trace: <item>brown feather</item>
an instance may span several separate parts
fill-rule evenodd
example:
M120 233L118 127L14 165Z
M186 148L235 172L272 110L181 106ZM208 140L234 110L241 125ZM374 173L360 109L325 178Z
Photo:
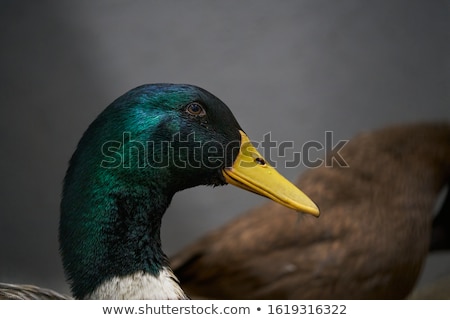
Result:
M275 203L269 203L248 212L184 249L172 259L172 266L184 289L190 296L223 299L396 299L406 297L415 284L429 249L432 226L432 209L439 191L450 181L450 124L419 124L391 127L357 136L348 143L340 153L348 164L348 168L336 166L310 169L302 175L296 184L316 202L321 210L321 218L300 215Z
M61 294L52 290L31 285L22 285L12 284L0 283L0 300L68 300L72 299L70 296Z

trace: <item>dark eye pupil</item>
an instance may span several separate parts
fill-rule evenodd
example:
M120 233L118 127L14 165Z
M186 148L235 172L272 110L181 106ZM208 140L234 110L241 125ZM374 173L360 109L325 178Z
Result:
M204 113L204 109L203 108L200 104L196 103L191 103L193 104L189 104L189 107L188 105L187 110L190 114L195 115L200 115Z
M191 112L195 113L199 113L201 111L201 107L197 104L192 104L190 108Z

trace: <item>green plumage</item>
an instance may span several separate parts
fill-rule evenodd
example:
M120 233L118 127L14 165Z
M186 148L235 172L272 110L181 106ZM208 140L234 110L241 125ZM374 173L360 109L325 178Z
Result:
M142 86L128 92L116 100L101 113L84 134L71 160L65 179L61 205L60 246L64 266L75 298L83 298L95 289L102 282L112 277L128 275L138 271L157 275L163 266L167 265L166 258L161 249L160 234L161 218L176 191L199 185L220 185L225 183L220 170L225 166L230 166L238 153L240 140L239 125L226 105L213 95L200 88L188 85L155 84ZM199 116L186 109L191 103L200 103L206 114Z

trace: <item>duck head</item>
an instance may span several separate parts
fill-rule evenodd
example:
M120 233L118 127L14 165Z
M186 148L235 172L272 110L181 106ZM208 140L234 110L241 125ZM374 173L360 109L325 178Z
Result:
M292 184L276 172L255 149L227 106L211 93L193 85L154 84L137 87L121 96L103 111L84 133L72 158L64 181L59 236L64 268L76 298L170 298L183 297L182 291L178 288L161 248L160 235L161 219L173 196L178 191L199 185L221 185L229 183L264 196L291 208L317 216L319 212L315 204ZM158 287L169 280L173 290L168 294L157 294ZM143 276L158 280L143 281ZM167 277L163 280L160 274L165 272ZM139 287L130 288L131 283Z

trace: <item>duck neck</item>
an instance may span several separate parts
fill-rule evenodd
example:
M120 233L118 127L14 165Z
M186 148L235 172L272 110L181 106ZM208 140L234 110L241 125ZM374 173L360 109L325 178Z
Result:
M123 276L116 276L107 279L100 284L90 293L83 298L85 299L100 300L173 300L188 299L179 285L178 281L170 268L166 266L159 271L158 275L155 275L141 271Z
M70 183L66 185L61 207L60 244L64 267L71 284L74 297L80 299L181 299L185 297L169 267L167 259L161 248L160 231L162 217L171 200L173 193L136 186L107 188L99 187L75 193L70 190L75 185ZM76 206L70 205L77 202Z

